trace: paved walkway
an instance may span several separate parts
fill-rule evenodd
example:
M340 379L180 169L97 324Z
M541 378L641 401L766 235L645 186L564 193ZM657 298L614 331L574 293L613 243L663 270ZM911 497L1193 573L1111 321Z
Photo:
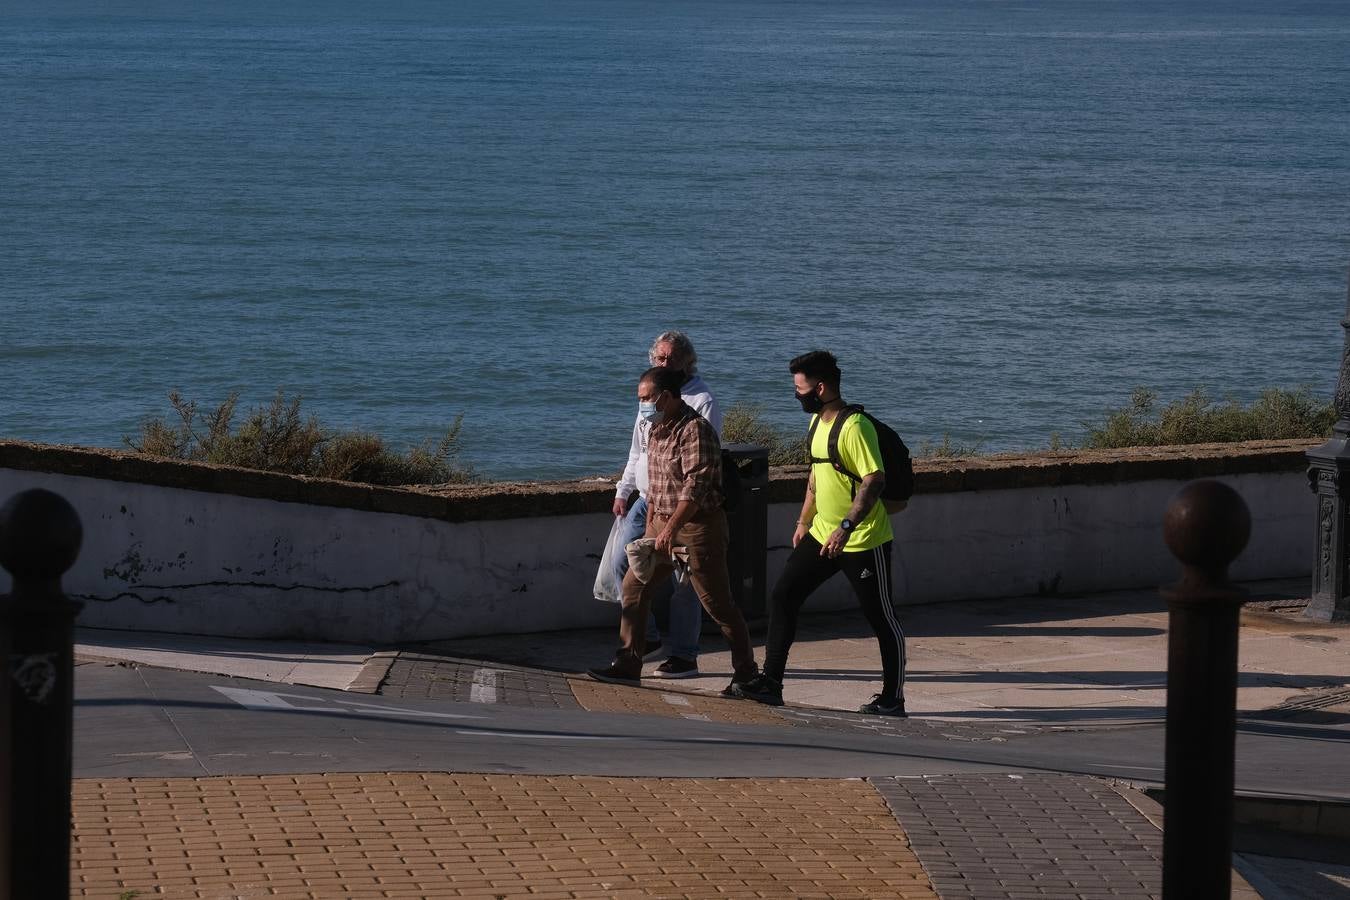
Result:
M263 776L258 778L77 781L75 873L82 896L110 897L129 889L186 897L451 897L455 896L606 897L938 897L877 789L862 781L734 779L661 779L384 773L368 775Z
M91 897L723 897L913 897L918 898L1159 897L1162 817L1155 803L1129 785L1081 775L1021 772L866 778L685 778L672 758L669 778L386 772L206 778L80 778L75 781L74 893ZM919 733L960 741L1000 741L1031 729L1109 729L1161 720L1165 698L1166 613L1151 591L1072 598L1040 598L905 608L901 617L910 635L910 721L880 721L845 712L876 690L875 645L855 614L808 618L789 670L788 707L776 710L713 696L726 682L729 660L715 649L700 660L705 678L648 684L661 690L600 685L574 675L612 650L614 634L604 631L475 639L401 651L82 632L80 655L298 684L309 684L409 698L680 718L767 728L871 728L898 741ZM1291 614L1300 586L1265 584L1242 629L1239 705L1250 716L1307 722L1322 742L1350 736L1350 629L1302 622ZM1350 897L1350 865L1238 855L1234 897ZM1329 796L1350 796L1348 783L1325 785Z
M1126 591L1084 596L1035 597L900 607L898 616L908 638L907 706L912 715L955 722L1017 722L1108 725L1163 719L1166 704L1167 610L1157 591ZM1350 628L1307 622L1279 611L1302 607L1307 583L1283 580L1249 585L1255 603L1240 632L1239 710L1261 711L1313 692L1350 688ZM850 611L804 617L790 656L783 694L787 704L853 710L881 688L878 646L860 615ZM610 661L618 629L497 636L437 642L430 647L448 654L572 672ZM702 637L701 677L668 682L654 680L655 662L645 667L651 684L716 693L726 685L732 667L721 637L710 630Z

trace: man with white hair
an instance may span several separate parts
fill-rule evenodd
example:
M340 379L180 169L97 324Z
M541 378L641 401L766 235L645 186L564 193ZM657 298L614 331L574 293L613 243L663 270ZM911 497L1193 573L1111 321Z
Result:
M682 678L698 676L699 639L702 623L702 607L691 582L676 583L672 580L664 589L670 591L668 632L664 643L654 615L649 616L645 633L646 660L667 657L656 670L656 677ZM681 331L665 331L656 337L649 350L650 365L684 372L686 378L680 389L680 399L709 422L720 438L722 424L721 411L709 388L697 372L697 355L689 337ZM628 460L616 489L613 514L624 519L623 544L643 537L647 515L648 470L647 449L652 425L639 414L634 425ZM619 553L615 562L616 582L621 583L628 564L625 554ZM636 491L638 497L629 503Z

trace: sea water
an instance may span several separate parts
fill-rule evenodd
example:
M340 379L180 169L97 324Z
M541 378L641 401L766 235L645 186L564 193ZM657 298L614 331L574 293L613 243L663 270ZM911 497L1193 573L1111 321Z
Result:
M115 447L175 389L206 406L237 390L248 407L284 388L329 425L370 429L404 446L436 435L462 413L466 457L493 478L554 478L613 472L623 464L650 338L673 327L695 339L702 372L724 405L746 401L781 428L803 428L785 363L803 350L828 347L840 356L847 399L865 403L915 445L944 435L994 451L1081 439L1083 427L1145 385L1172 399L1199 385L1247 401L1264 388L1307 385L1328 397L1340 359L1350 226L1350 3L1064 0L871 2L867 0L452 0L7 1L0 20L0 437Z

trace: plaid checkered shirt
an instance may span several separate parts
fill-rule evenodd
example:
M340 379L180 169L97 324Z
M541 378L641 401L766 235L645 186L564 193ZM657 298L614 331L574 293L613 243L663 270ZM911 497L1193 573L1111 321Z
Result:
M652 429L647 450L648 462L648 502L654 514L672 516L680 500L688 500L698 505L700 511L720 508L722 504L721 449L718 437L710 423L686 404L676 419L659 423Z

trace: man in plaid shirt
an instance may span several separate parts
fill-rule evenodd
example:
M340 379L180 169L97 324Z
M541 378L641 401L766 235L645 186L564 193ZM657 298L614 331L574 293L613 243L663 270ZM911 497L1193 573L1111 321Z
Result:
M671 553L680 547L688 553L688 576L709 616L718 624L731 647L734 671L732 685L747 682L758 673L746 623L732 599L727 566L728 524L722 507L721 450L716 430L681 399L680 389L685 379L683 372L655 366L642 374L638 386L639 412L653 424L648 445L648 504L645 537L655 539L657 566L644 584L631 568L624 577L619 650L610 666L588 670L592 678L607 682L635 684L640 680L645 642L645 625L653 595L672 570Z

